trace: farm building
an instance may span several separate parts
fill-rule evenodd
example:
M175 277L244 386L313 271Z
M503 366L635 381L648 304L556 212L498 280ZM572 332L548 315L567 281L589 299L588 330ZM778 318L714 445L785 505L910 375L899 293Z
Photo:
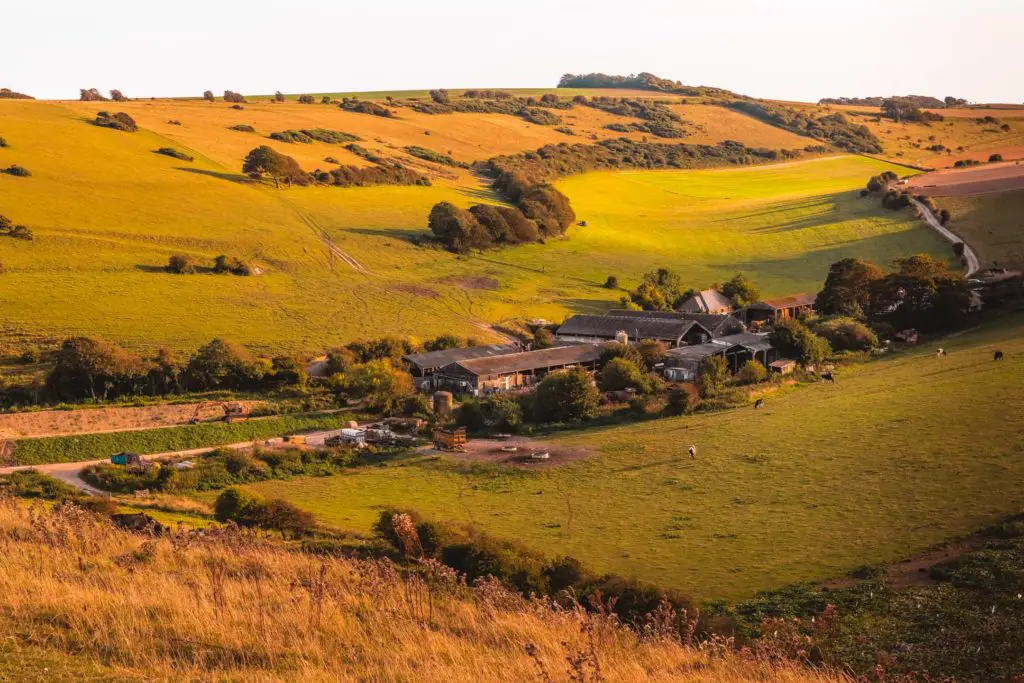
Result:
M770 363L768 368L771 373L784 375L786 374L790 374L796 370L796 361L789 359L780 359Z
M467 360L505 355L519 352L520 348L516 345L487 345L412 354L408 354L402 358L409 363L410 370L418 390L428 391L434 388L431 377L441 369L461 360Z
M600 346L593 344L574 344L553 348L459 361L451 364L435 374L437 381L442 385L454 390L471 393L483 391L501 391L530 386L541 380L549 372L579 366L592 371L602 351Z
M674 347L706 342L712 337L711 332L695 321L669 318L641 317L623 317L588 315L577 315L568 319L556 332L556 339L561 342L575 342L597 344L612 341L621 341L624 333L629 342L645 339L652 339L665 342Z
M711 333L711 337L715 338L746 331L744 324L732 314L706 314L671 311L639 311L624 309L613 309L605 315L609 317L632 318L639 318L648 317L660 319L681 320L691 320L697 322Z
M692 381L704 359L710 356L720 356L726 359L730 372L734 374L749 360L755 360L768 367L777 357L777 350L769 343L766 335L747 333L739 333L718 338L704 344L674 349L670 350L666 362L665 377L674 380Z
M764 300L752 304L742 311L741 314L747 324L758 322L773 322L781 319L798 317L812 311L816 300L816 295L812 293L805 293L791 296Z
M708 289L699 292L686 299L681 305L679 310L686 313L705 314L727 314L732 312L734 308L732 301L716 290L712 289Z

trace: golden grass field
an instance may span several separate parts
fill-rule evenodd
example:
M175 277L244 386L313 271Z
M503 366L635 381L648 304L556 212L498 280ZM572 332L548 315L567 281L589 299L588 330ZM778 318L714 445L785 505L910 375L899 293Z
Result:
M147 539L115 530L108 522L73 509L51 512L39 506L30 510L11 499L0 499L0 629L0 679L23 681L78 680L412 681L542 681L597 680L620 681L846 681L842 674L747 658L726 650L713 652L667 639L642 639L598 616L578 610L556 611L493 586L473 590L438 576L427 581L399 574L390 563L360 562L299 554L240 533L208 538ZM571 666L569 658L581 658L579 666Z
M590 228L571 228L567 238L549 243L464 257L409 244L409 237L426 235L426 216L435 202L497 201L481 177L409 158L400 148L417 143L467 162L556 142L583 142L612 134L600 127L615 117L584 106L560 113L581 134L571 137L511 116L458 114L431 116L400 109L397 121L348 112L332 106L258 101L236 111L223 102L160 100L119 103L0 101L0 132L11 146L0 150L0 165L21 164L34 174L27 179L0 174L0 213L35 230L35 242L1 239L0 344L13 353L31 342L49 346L72 334L96 335L140 349L190 350L218 335L262 351L314 352L345 341L388 334L425 338L444 332L486 337L490 323L537 316L557 321L574 312L608 308L622 293L600 288L609 273L631 287L646 270L663 265L681 270L686 285L707 286L740 270L750 271L768 295L816 289L833 259L858 254L883 262L916 251L945 252L943 245L909 217L853 200L854 190L886 165L855 157L732 171L595 174L559 181ZM429 173L433 187L299 188L278 191L248 182L239 172L245 153L261 143L295 156L305 168L326 167L325 156L356 164L356 158L337 145L278 143L265 138L272 131L319 126L360 135L365 146ZM719 107L678 104L694 143L733 139L789 149L809 141ZM208 264L219 253L247 259L265 271L257 277L167 274L162 268L174 253L187 253ZM88 121L101 109L129 112L143 128L134 135L92 126ZM153 153L166 145L196 156L192 164ZM256 134L228 130L239 122L255 126ZM362 267L352 268L339 255L339 250Z
M1024 189L975 196L953 197L941 197L936 200L940 207L949 210L951 214L949 227L971 245L977 253L983 267L987 267L997 262L999 266L1024 270Z

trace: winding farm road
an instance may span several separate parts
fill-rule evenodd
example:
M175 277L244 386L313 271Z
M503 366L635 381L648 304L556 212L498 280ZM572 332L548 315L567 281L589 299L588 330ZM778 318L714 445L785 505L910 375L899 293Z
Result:
M915 199L911 199L912 204L921 211L922 215L927 223L952 244L963 244L963 257L966 263L966 267L965 278L972 275L980 269L980 262L976 254L970 246L959 237L942 225L938 219L930 209L922 203Z

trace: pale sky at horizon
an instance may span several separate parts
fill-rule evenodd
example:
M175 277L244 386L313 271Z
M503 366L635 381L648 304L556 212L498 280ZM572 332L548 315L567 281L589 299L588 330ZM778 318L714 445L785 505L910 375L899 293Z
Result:
M742 0L614 3L603 0L523 0L513 3L461 0L367 2L299 0L284 4L255 0L186 0L98 5L67 0L0 0L3 46L0 62L0 86L48 99L77 99L79 88L120 89L129 97L198 96L207 88L219 94L228 89L253 94L477 87L553 87L563 72L652 73L691 85L711 85L758 97L812 101L831 96L872 96L897 94L952 95L979 102L1024 102L1024 58L1020 51L1024 21L1024 0L904 0L898 3L857 4L846 0Z

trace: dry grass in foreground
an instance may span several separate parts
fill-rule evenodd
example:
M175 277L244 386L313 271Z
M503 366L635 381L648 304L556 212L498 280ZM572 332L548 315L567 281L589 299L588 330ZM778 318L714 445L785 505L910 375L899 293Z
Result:
M427 567L419 574L402 574L390 563L330 559L289 552L267 540L227 529L201 537L178 535L156 539L127 535L103 520L70 506L47 510L0 498L0 628L6 635L3 652L24 653L36 662L60 662L63 670L77 665L85 678L237 680L492 681L834 681L843 677L806 669L762 652L760 656L737 654L723 644L695 646L681 644L676 628L652 628L643 638L606 617L519 598L491 583L469 589L442 567ZM40 675L15 655L7 672L21 680Z

